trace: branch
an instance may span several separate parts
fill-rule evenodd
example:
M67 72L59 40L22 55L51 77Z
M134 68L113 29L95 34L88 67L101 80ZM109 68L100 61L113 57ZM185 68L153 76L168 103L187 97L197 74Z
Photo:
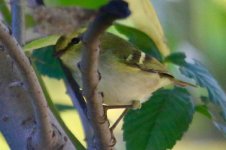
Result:
M93 137L93 129L90 124L90 121L88 120L87 113L87 109L85 100L82 94L79 86L75 80L70 70L59 60L61 64L61 66L64 72L65 76L66 76L64 80L65 80L65 84L67 89L67 92L70 96L74 106L78 112L83 125L85 136L85 140L86 138L87 143L92 143Z
M12 16L12 33L13 35L17 40L20 45L24 45L24 41L25 35L24 36L25 31L24 33L25 25L25 19L24 9L23 7L25 2L26 4L26 0L11 0L10 2L11 6Z
M97 91L98 83L99 83L98 68L99 46L99 38L102 33L117 19L125 18L129 16L130 12L128 8L128 4L126 2L119 0L110 1L107 5L101 8L95 19L84 34L82 38L83 43L83 47L81 63L81 68L83 87L83 93L87 100L88 117L90 118L92 126L93 126L95 134L94 140L92 144L88 143L88 148L91 149L94 147L95 149L102 150L112 149L114 145L113 136L109 128L109 123L105 116L103 107L102 102L103 102L101 93Z
M43 132L37 129L37 121L35 118L34 112L31 101L32 101L33 97L28 91L29 87L24 84L24 80L21 73L14 60L9 56L8 51L0 42L0 92L1 90L0 97L0 130L3 134L9 145L11 149L47 149L48 145L42 142L40 142L40 138L36 138L39 136L38 131ZM49 116L51 120L52 127L51 148L50 149L62 149L62 147L66 150L73 150L75 149L70 139L65 133L62 129L66 129L61 123L60 125L49 110ZM76 147L78 147L80 143L75 143ZM68 133L69 137L72 136Z
M29 94L33 96L32 101L31 101L37 124L37 127L39 135L37 136L41 145L46 145L48 148L48 144L50 144L51 138L51 134L52 128L50 120L48 111L48 107L44 96L35 73L34 72L33 68L31 66L29 61L25 55L22 49L17 42L9 33L7 28L0 21L0 40L2 43L7 49L10 56L15 62L21 73L24 80L24 85L27 87Z

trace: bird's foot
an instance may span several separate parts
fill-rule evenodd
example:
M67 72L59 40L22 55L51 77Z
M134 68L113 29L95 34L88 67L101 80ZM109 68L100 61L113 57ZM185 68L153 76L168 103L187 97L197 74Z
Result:
M111 143L110 147L113 147L116 143L117 141L113 133L113 129L112 131L110 127L111 137Z
M141 108L141 104L140 101L136 100L133 100L132 103L132 109L137 110L135 109L140 109Z

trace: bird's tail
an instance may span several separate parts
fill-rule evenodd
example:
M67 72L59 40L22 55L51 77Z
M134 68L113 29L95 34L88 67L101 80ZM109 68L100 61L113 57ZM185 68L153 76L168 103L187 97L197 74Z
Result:
M184 87L189 86L196 87L198 86L191 83L186 82L181 80L176 79L175 77L168 73L162 72L158 72L161 77L166 77L172 81L173 81L174 84L179 86Z
M183 81L177 79L173 79L174 83L174 84L179 86L184 87L188 86L197 87L197 85L194 85L194 84Z

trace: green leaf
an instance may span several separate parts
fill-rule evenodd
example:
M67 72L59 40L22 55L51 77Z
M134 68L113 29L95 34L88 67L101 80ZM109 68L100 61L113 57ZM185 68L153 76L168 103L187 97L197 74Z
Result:
M208 92L208 99L210 104L208 104L208 105L210 111L215 113L215 117L219 116L221 117L221 121L214 119L214 122L217 127L221 130L222 130L226 133L226 96L223 90L215 79L209 72L201 63L194 59L194 63L189 63L184 59L186 58L184 54L174 54L169 56L164 60L176 64L181 67L179 68L181 72L181 73L190 78L195 80L197 84L201 87L206 88ZM210 110L213 106L213 105L216 106L215 110ZM207 99L205 97L205 103L207 103ZM216 110L218 111L216 115Z
M212 116L209 111L207 106L205 105L198 105L196 106L195 107L195 111L198 112L203 115L210 119L212 119Z
M141 31L134 28L130 27L120 24L115 24L111 27L110 27L108 31L122 38L127 40L134 45L134 46L147 53L158 59L160 61L162 61L162 57L159 51L154 42L148 35Z
M123 127L124 133L124 140L126 141L126 145L127 149L132 150L164 150L172 148L175 144L177 140L179 140L187 129L192 120L194 109L192 102L191 104L190 94L184 89L180 88L176 88L172 90L166 90L162 89L156 92L152 96L149 101L145 102L140 110L132 110L128 112L124 119L124 123Z
M36 23L33 17L34 16L29 15L31 14L26 14L25 16L26 24L25 22L26 28L30 28L34 26Z
M196 60L195 59L193 64L186 61L185 60L186 57L185 54L177 53L179 54L174 54L167 57L165 60L176 64L180 66L180 69L181 73L190 78L194 79L199 86L202 87L206 88L208 92L208 98L213 104L221 106L223 111L226 117L226 96L224 92L212 75L209 72L199 61Z
M56 105L55 103L55 108L56 106L57 110L62 111L73 110L76 108L72 107L74 106L68 105L57 103Z
M224 92L219 85L212 75L209 72L200 62L197 61L196 60L194 64L187 63L180 67L180 71L186 76L188 77L196 80L197 84L201 86L202 87L206 87L208 91L209 97L209 98L214 104L226 106L226 97ZM225 108L226 108L226 107L222 107Z
M78 6L83 8L92 9L97 9L102 6L108 2L108 0L45 0L45 4L46 6L57 7L65 7L70 6L70 7L74 6Z
M186 57L187 56L183 53L178 53L180 52L176 53L173 53L168 56L165 58L165 62L173 62L175 64L180 65L186 63L185 61Z
M55 45L60 36L58 35L53 35L49 36L37 39L38 40L34 40L28 43L24 46L24 51L29 51L41 48L52 45Z
M45 75L49 77L52 77L57 79L61 79L65 76L64 75L62 68L61 68L59 60L57 59L53 56L54 52L54 46L48 46L46 47L42 47L44 48L37 49L32 52L31 59L33 63L37 66L37 68L41 75Z
M1 14L7 24L10 25L11 23L11 14L9 9L7 5L7 2L4 0L0 0Z

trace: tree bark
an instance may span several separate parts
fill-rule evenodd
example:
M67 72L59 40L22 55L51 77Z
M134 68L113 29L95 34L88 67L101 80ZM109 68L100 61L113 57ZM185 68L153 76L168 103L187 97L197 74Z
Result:
M60 148L70 150L74 150L75 148L62 129L55 118L50 111L45 100L44 95L33 70L29 62L22 49L17 42L11 35L7 28L1 22L0 24L0 83L0 128L9 145L12 149L18 150L37 149L58 149Z

